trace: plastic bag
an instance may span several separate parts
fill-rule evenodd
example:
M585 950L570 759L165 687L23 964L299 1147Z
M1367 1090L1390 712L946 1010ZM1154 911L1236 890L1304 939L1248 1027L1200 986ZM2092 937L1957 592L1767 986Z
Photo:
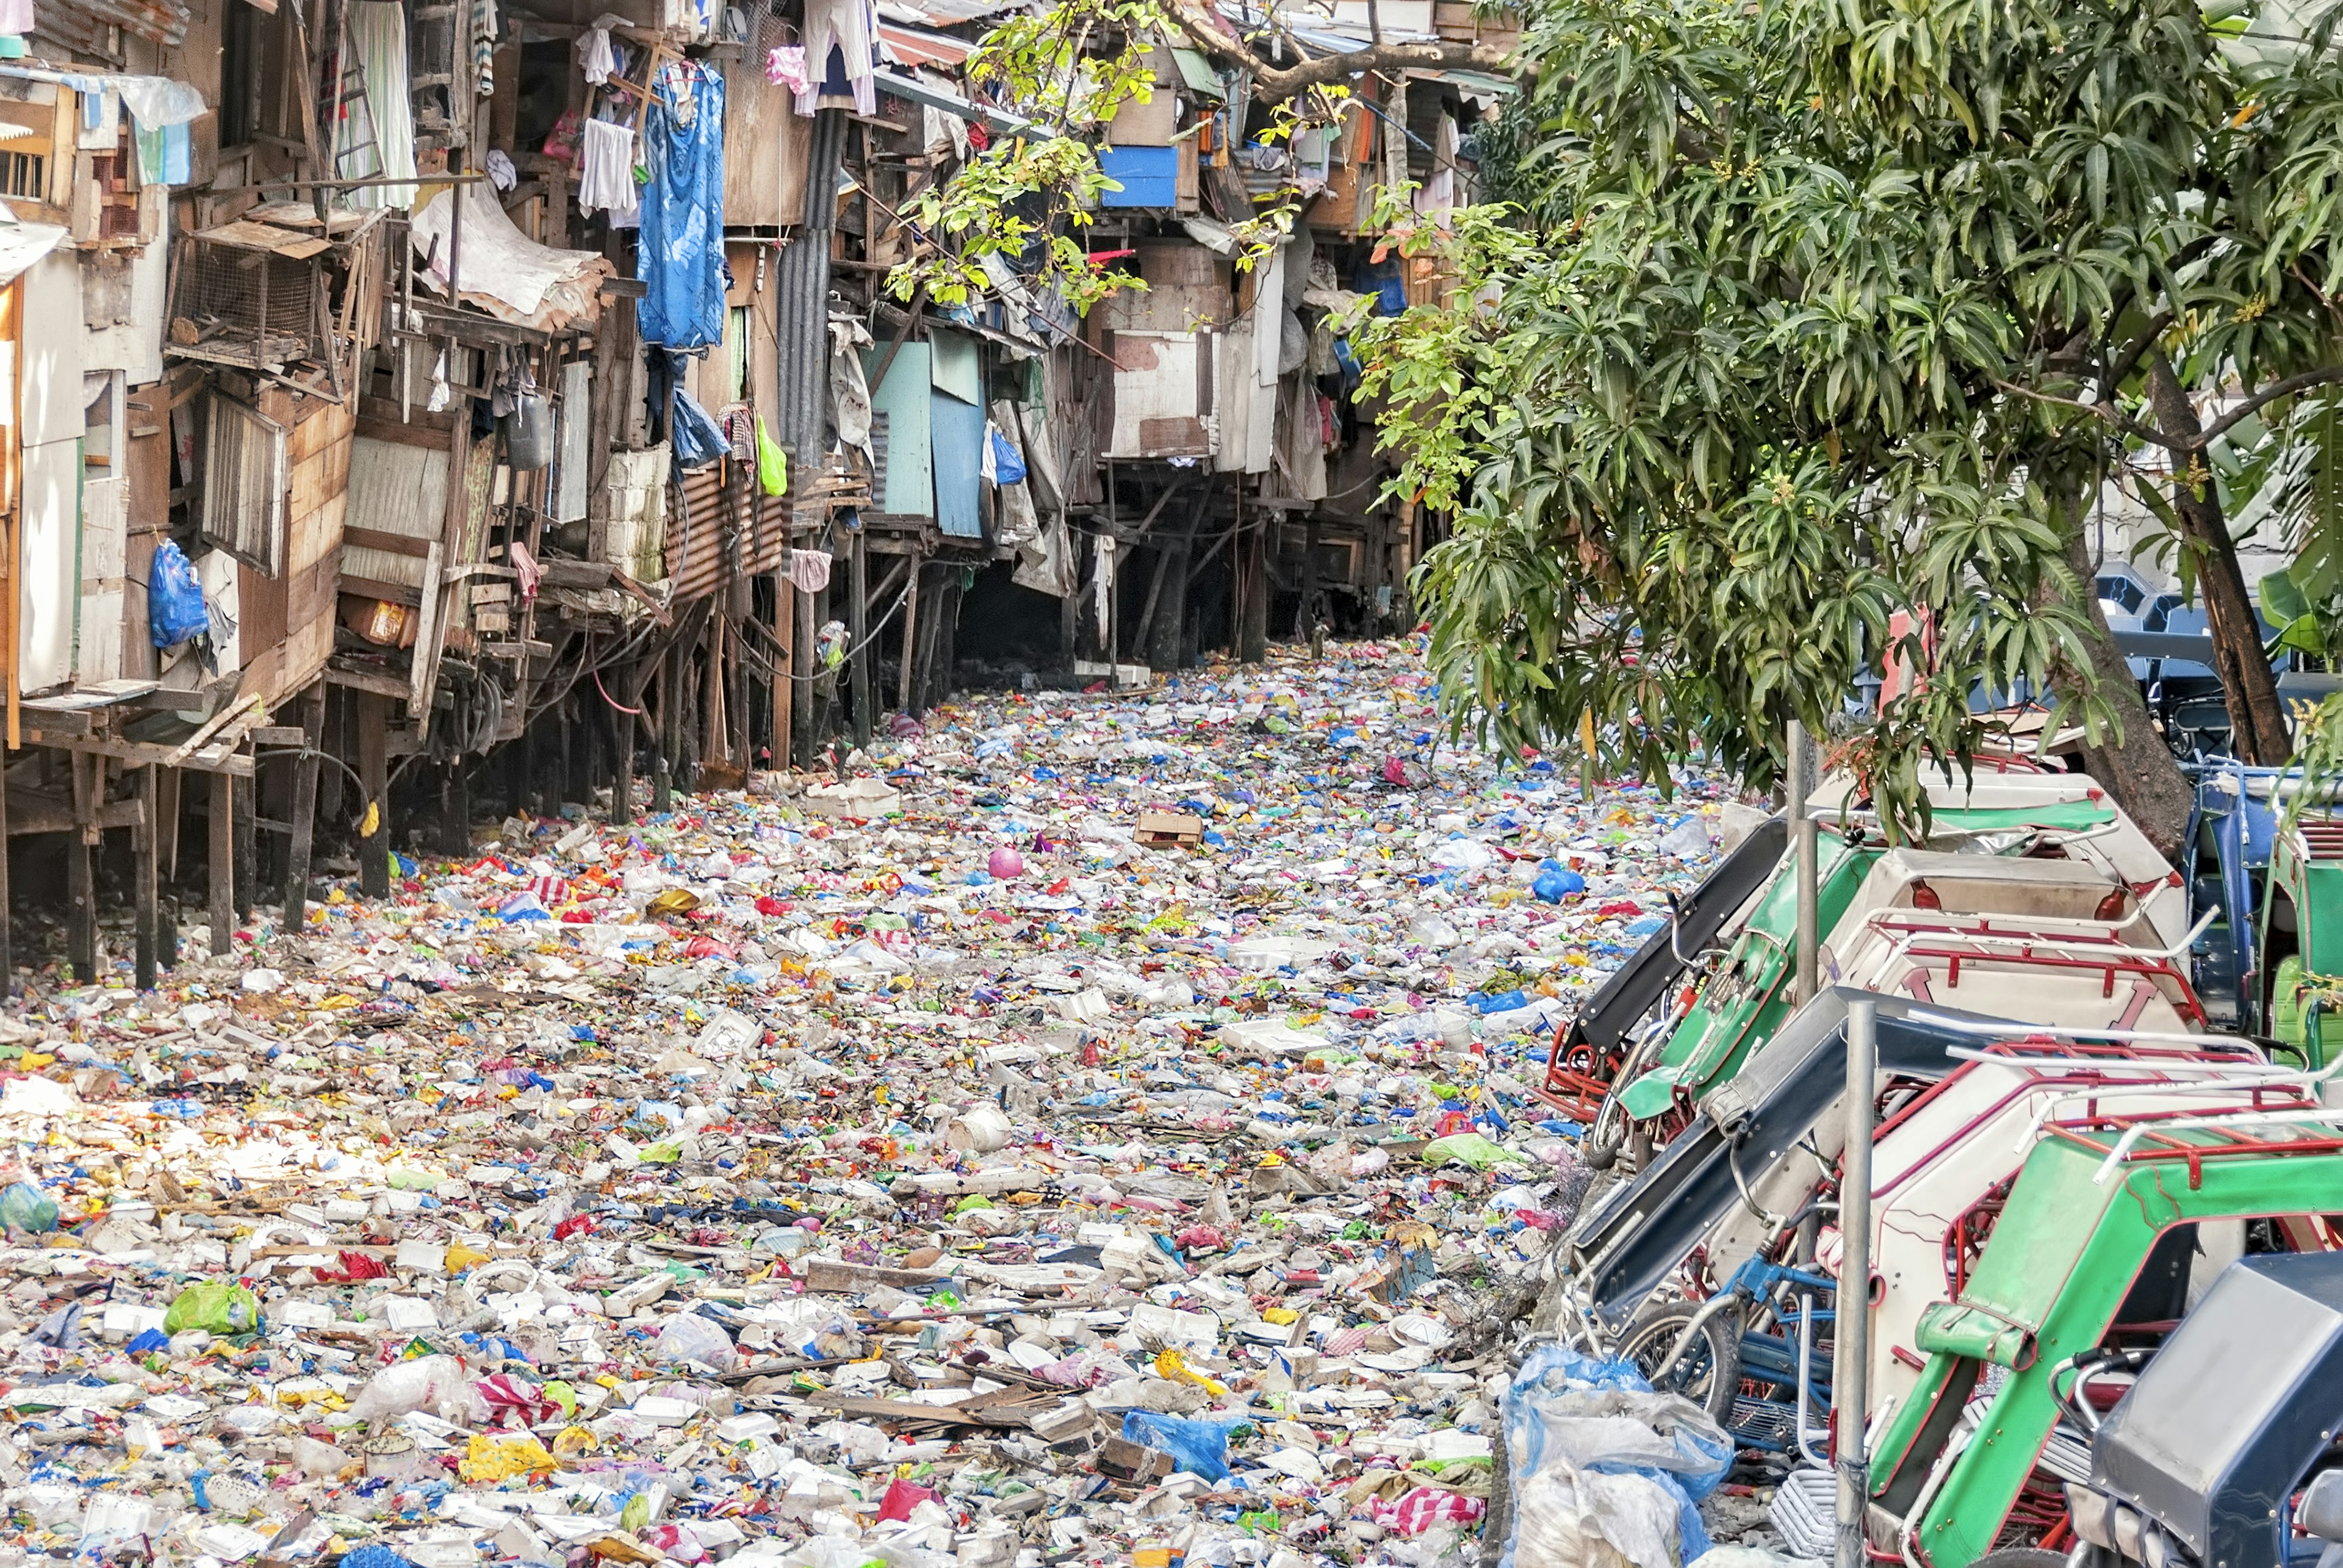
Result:
M762 418L759 415L756 420L757 467L759 486L765 495L776 497L783 495L788 487L789 467L787 454L769 435Z
M1425 1164L1435 1167L1453 1161L1478 1171L1487 1171L1501 1163L1527 1163L1522 1156L1505 1149L1478 1132L1461 1132L1432 1141L1424 1146L1421 1155Z
M1576 872L1550 860L1542 864L1533 882L1533 894L1542 901L1549 904L1559 903L1564 898L1584 892L1586 885L1584 878Z
M461 1363L451 1356L434 1355L397 1362L377 1372L351 1404L350 1413L361 1422L386 1422L416 1411L428 1410L437 1414L452 1404L468 1403L468 1387Z
M498 1482L530 1473L549 1472L557 1468L556 1457L533 1436L527 1433L501 1432L471 1434L465 1457L458 1464L462 1479L474 1482Z
M1574 1461L1609 1468L1661 1470L1674 1475L1694 1500L1706 1496L1730 1470L1735 1448L1728 1434L1695 1405L1679 1396L1657 1394L1635 1367L1622 1358L1594 1358L1557 1345L1542 1345L1532 1352L1508 1388L1504 1412L1507 1443L1518 1474L1536 1470L1551 1451L1574 1446L1581 1452L1603 1453L1585 1442L1571 1444L1567 1426L1572 1422L1628 1414L1654 1432L1657 1446L1617 1461L1607 1454Z
M148 578L150 638L155 648L168 649L208 631L209 617L196 569L176 541L166 538L154 549Z
M1691 816L1679 822L1659 839L1656 848L1659 853L1683 859L1704 858L1712 852L1714 846L1706 821L1696 816Z
M695 1362L720 1372L730 1369L737 1354L734 1343L725 1330L712 1320L697 1312L684 1312L668 1320L658 1337L658 1348L663 1359L678 1362Z
M675 467L687 469L706 466L729 455L731 448L719 426L702 406L679 387L674 390L670 422Z
M1539 1504L1548 1525L1570 1514L1583 1534L1615 1526L1619 1537L1604 1536L1614 1555L1586 1559L1586 1568L1648 1567L1630 1552L1650 1549L1633 1521L1638 1493L1587 1485L1600 1476L1639 1477L1673 1500L1676 1523L1664 1568L1708 1552L1712 1543L1694 1504L1724 1478L1734 1459L1730 1437L1691 1402L1655 1393L1638 1370L1624 1359L1590 1357L1558 1345L1544 1345L1533 1352L1507 1390L1503 1419L1517 1501L1515 1532L1499 1568L1514 1568L1515 1553L1525 1540L1531 1545L1529 1562L1547 1562L1555 1547L1526 1530L1532 1485L1542 1478L1553 1481ZM1631 1446L1610 1421L1632 1412L1642 1430ZM1598 1455L1582 1470L1574 1461ZM1580 1562L1566 1550L1559 1561Z
M200 1282L187 1287L173 1299L166 1311L164 1324L166 1332L174 1335L190 1330L201 1330L221 1336L254 1332L263 1326L259 1302L253 1291L228 1282Z
M297 1466L312 1479L322 1480L337 1476L355 1462L350 1454L333 1444L303 1435L296 1435L292 1441L290 1456Z
M1172 1454L1176 1470L1190 1472L1207 1481L1218 1482L1228 1478L1227 1441L1231 1432L1247 1424L1243 1422L1178 1417L1133 1408L1126 1412L1122 1433L1124 1440Z
M1675 1568L1679 1561L1679 1514L1676 1502L1660 1483L1640 1475L1614 1475L1557 1464L1534 1474L1516 1491L1513 1536L1507 1563L1536 1563L1537 1568Z
M37 1186L19 1181L0 1192L0 1221L8 1231L46 1234L56 1230L58 1221L58 1205Z
M987 424L991 460L991 477L998 485L1014 485L1024 481L1028 476L1027 467L1016 447L998 427Z

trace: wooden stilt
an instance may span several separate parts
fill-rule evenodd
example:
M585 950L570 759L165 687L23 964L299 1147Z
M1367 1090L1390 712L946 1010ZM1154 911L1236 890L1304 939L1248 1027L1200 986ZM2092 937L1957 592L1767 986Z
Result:
M633 819L632 792L635 774L636 716L611 709L605 714L611 727L614 773L609 821L616 826L630 825ZM632 666L618 682L627 707L639 708L641 679Z
M1275 513L1269 513L1251 533L1244 532L1240 519L1236 560L1237 575L1242 585L1241 598L1242 611L1239 623L1240 656L1242 662L1258 665L1266 659L1271 595L1267 548L1267 528Z
M294 761L290 843L286 864L283 900L283 930L291 935L304 930L317 809L320 763L317 753L323 737L324 689L321 683L302 698L302 717L306 746Z
M674 728L678 701L679 652L670 647L662 657L659 678L660 722L654 753L652 788L652 811L662 815L671 810L673 760L676 755Z
M133 831L135 930L134 936L136 987L142 991L154 990L157 979L158 951L156 868L160 832L157 769L152 765L137 769L137 789L141 818Z
M868 645L869 595L867 531L858 526L852 536L850 550L850 678L854 710L853 729L855 746L867 749L872 738L873 727L870 650Z
M571 700L566 698L556 714L559 739L559 781L551 799L548 799L545 815L557 815L559 805L573 795L576 777L574 723L570 719Z
M166 767L157 778L159 838L157 849L159 879L166 890L177 878L184 769Z
M97 983L97 936L95 880L92 852L100 830L96 827L96 796L103 784L105 759L75 752L67 758L72 773L72 802L75 825L67 844L68 955L80 984Z
M468 784L461 759L456 759L444 765L443 770L439 832L443 849L451 855L467 856L470 853L470 817L468 802Z
M819 628L819 601L814 595L797 590L793 592L793 629L790 641L792 674L804 678L792 680L791 761L794 767L808 769L817 766L817 752L824 738L817 737L814 729L820 706L810 681L817 672L813 649Z
M698 785L699 764L703 756L700 739L702 732L697 718L701 709L701 667L693 648L686 648L679 663L681 677L675 719L677 744L676 789L688 792Z
M771 680L769 745L772 769L786 772L792 761L793 717L796 700L794 672L799 668L792 655L797 593L789 578L778 573L773 576L774 603L771 642L775 668Z
M747 625L756 618L752 580L742 579L736 591L730 656L725 668L728 729L727 749L729 759L741 769L743 788L757 766L757 748L750 710L749 654L751 642Z
M1192 522L1187 538L1166 551L1157 578L1162 594L1152 605L1147 625L1147 658L1151 668L1161 673L1179 668L1182 634L1186 614L1186 588L1189 572L1190 542L1195 528Z
M1315 644L1313 634L1318 620L1321 581L1318 559L1321 538L1321 522L1314 514L1307 519L1301 602L1297 609L1295 640Z
M900 659L897 708L907 714L913 713L914 675L918 638L920 580L925 564L915 561L911 567L902 622L901 653Z
M259 779L256 756L255 774L243 788L233 789L233 908L237 926L249 920L257 897L258 876L256 810Z
M210 928L209 950L214 957L228 955L232 949L232 937L236 925L236 859L233 799L236 792L233 776L224 771L209 775L209 798L207 819L207 870Z
M387 898L390 890L388 858L391 839L387 788L387 731L390 720L387 699L372 692L357 693L358 779L365 799L360 807L362 829L358 849L361 893L370 899Z
M529 764L531 741L535 727L524 724L522 733L517 742L503 749L505 789L512 814L527 817L532 807L528 796L531 771Z
M0 746L0 1000L13 994L14 976L8 857L9 836L6 826L6 779L7 754L5 746Z
M934 696L939 705L949 700L953 691L953 675L956 665L956 640L958 618L964 592L959 572L951 571L941 596L933 637L938 648L934 667L936 683Z

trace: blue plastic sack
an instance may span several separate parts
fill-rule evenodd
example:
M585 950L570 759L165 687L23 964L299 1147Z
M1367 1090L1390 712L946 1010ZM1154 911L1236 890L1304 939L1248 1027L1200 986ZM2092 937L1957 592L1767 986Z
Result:
M150 638L156 648L169 649L209 630L209 619L200 580L193 565L176 541L166 538L157 546L152 558L148 579Z
M1533 883L1533 892L1541 901L1551 904L1559 903L1563 898L1585 891L1586 882L1582 875L1554 861L1548 860L1543 863Z
M1227 1441L1230 1433L1246 1424L1242 1422L1185 1418L1135 1409L1127 1411L1122 1432L1123 1440L1172 1454L1177 1471L1188 1471L1207 1481L1218 1482L1228 1478Z
M679 387L673 392L671 427L674 463L679 470L703 467L730 455L730 446L719 424L690 395Z
M1653 1388L1633 1363L1622 1358L1595 1358L1551 1343L1534 1350L1508 1388L1503 1415L1513 1483L1518 1489L1547 1463L1544 1400L1559 1392L1611 1390L1649 1394ZM1704 1554L1713 1546L1696 1506L1729 1473L1735 1455L1732 1439L1712 1424L1706 1432L1680 1425L1673 1435L1676 1458L1664 1468L1598 1460L1587 1467L1597 1472L1641 1476L1658 1484L1678 1501L1679 1548L1686 1563ZM1509 1539L1499 1568L1514 1568L1513 1544Z
M995 484L1005 486L1023 482L1028 477L1027 466L1015 447L999 428L988 427L993 461Z

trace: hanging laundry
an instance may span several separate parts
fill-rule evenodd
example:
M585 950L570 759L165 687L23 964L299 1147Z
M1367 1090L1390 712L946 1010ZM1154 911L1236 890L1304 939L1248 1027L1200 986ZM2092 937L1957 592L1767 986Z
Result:
M494 55L498 27L495 0L471 0L471 54L476 78L477 96L486 99L494 96Z
M787 88L799 95L812 91L805 49L800 45L782 45L772 48L769 53L766 68L769 83Z
M860 451L875 467L876 460L870 443L872 410L862 353L873 341L869 330L856 318L834 317L828 323L831 340L829 366L830 419L842 448Z
M796 112L803 117L815 115L820 96L829 92L851 96L859 114L876 114L875 55L878 20L870 0L806 0L805 52L809 85L796 90Z
M521 597L524 601L535 600L543 578L543 569L535 559L524 542L515 538L507 548L508 559L514 570Z
M346 15L347 48L359 68L364 91L345 104L332 128L336 170L345 177L400 179L417 173L413 116L409 87L407 33L404 7L396 0L352 0ZM354 187L342 197L347 205L357 207L407 208L415 201L417 186L402 184Z
M1109 641L1111 635L1111 617L1114 588L1114 576L1117 541L1112 535L1101 533L1094 537L1094 613L1102 646L1111 647Z
M0 35L23 36L31 34L35 27L35 15L33 0L0 0Z
M620 121L588 120L581 126L578 203L581 213L607 210L614 224L637 218L639 212L639 188L634 177L635 139L632 128Z
M644 153L650 177L642 194L641 234L638 252L638 275L649 287L638 310L643 340L678 350L708 347L721 340L726 309L722 238L724 82L717 70L696 62L678 61L663 65L655 82L644 133Z
M786 574L796 588L809 595L818 594L827 588L830 578L833 558L829 552L807 549L793 549L789 556Z
M625 18L618 14L606 13L597 16L575 44L584 81L589 85L603 85L618 71L610 35L611 27L624 23Z
M486 170L492 186L500 192L508 192L516 187L518 181L518 171L509 156L500 149L493 149L487 155Z

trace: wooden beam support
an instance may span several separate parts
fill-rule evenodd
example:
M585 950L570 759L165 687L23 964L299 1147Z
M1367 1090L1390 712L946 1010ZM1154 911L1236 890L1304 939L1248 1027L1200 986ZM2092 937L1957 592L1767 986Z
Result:
M8 816L5 783L6 761L5 749L0 749L0 1000L13 994L14 973L10 909L8 840ZM8 678L10 686L14 686L13 678L0 673L0 678Z
M387 744L391 705L385 696L367 689L356 694L359 782L365 799L361 805L362 828L371 828L361 835L358 849L361 892L369 899L387 898L390 889L388 857L391 836L387 789Z
M324 685L321 681L304 693L301 701L305 745L294 760L291 839L287 861L283 897L284 931L297 935L306 928L306 910L313 851L320 767L317 752L323 737Z
M75 751L67 757L72 774L73 805L75 825L67 840L68 956L80 984L91 985L98 982L95 870L92 852L102 830L96 825L96 798L103 787L105 761L102 758Z
M136 986L141 992L155 990L158 970L157 854L160 838L158 769L151 765L137 770L137 795L142 819L133 829L135 929L134 933Z
M204 748L187 756L178 756L176 748L145 742L62 734L27 723L25 731L26 745L43 745L89 756L113 759L135 769L154 765L188 768L204 772L225 772L245 778L252 777L252 759L236 753L231 743Z
M214 957L226 956L232 950L232 937L236 926L235 897L236 892L235 797L238 792L234 778L226 773L211 774L207 827L207 868L210 930L209 950Z
M869 589L867 533L858 526L852 534L850 553L850 632L851 652L850 662L854 716L853 731L855 747L867 749L871 742L873 728L870 651L868 644Z

